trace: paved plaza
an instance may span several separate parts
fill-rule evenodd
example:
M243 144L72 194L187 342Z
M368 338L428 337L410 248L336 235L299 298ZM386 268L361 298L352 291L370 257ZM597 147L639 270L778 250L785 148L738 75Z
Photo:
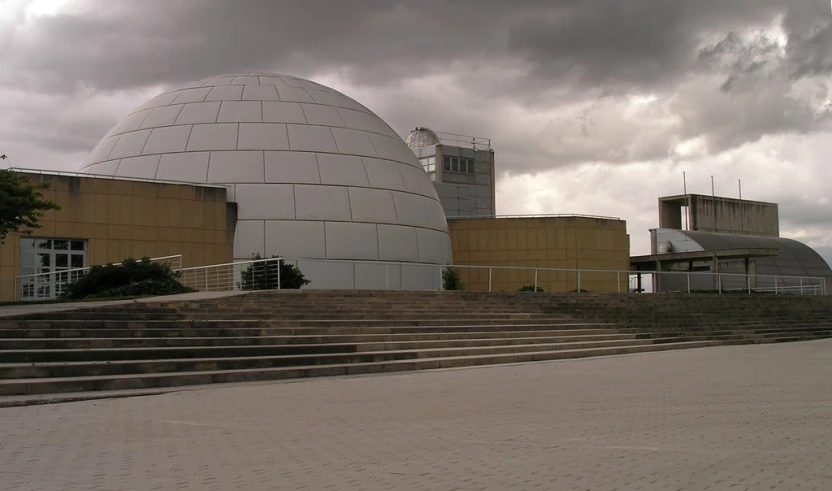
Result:
M153 396L0 409L0 490L269 490L273 489L344 490L791 490L832 490L832 340L789 344L714 348L606 358L366 377L320 379L229 387L217 387Z

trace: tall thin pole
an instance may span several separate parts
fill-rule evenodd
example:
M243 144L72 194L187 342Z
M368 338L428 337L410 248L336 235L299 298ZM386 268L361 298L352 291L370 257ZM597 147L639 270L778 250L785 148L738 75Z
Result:
M741 235L745 234L744 233L744 220L745 212L744 214L745 208L744 204L742 201L742 192L741 179L738 179L738 185L740 205L740 211L741 215L740 219Z
M712 190L713 222L713 232L716 233L717 231L717 225L716 219L717 221L716 212L717 208L715 200L715 195L714 178L712 174L711 177Z
M686 172L683 171L683 193L685 196L685 219L684 230L689 230L689 205L687 196L686 183Z

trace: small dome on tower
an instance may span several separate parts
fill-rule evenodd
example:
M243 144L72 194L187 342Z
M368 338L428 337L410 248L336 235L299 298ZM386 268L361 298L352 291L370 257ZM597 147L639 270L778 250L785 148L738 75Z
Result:
M437 145L441 142L438 136L432 129L424 127L416 127L407 137L405 141L410 148L419 148Z

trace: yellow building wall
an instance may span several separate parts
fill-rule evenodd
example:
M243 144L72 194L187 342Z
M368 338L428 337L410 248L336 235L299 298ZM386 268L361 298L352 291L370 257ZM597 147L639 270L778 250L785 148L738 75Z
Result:
M579 274L574 270L585 270L580 273L580 289L592 292L627 292L630 246L625 221L619 220L585 217L543 217L539 218L494 218L454 219L448 221L453 247L454 265L489 266L524 268L507 270L491 269L491 291L516 291L526 285L534 285L537 273L537 285L548 292L563 292L577 290ZM489 291L489 273L487 268L471 268L459 267L460 275L467 290Z
M41 228L33 229L29 238L88 239L86 265L117 263L127 258L158 257L181 254L183 267L227 263L233 261L233 245L236 220L236 205L227 203L225 188L149 182L57 175L28 174L32 183L48 182L51 187L42 191L43 197L61 206L60 210L46 212L40 222ZM20 234L10 234L0 246L0 301L14 300L14 277L20 275Z

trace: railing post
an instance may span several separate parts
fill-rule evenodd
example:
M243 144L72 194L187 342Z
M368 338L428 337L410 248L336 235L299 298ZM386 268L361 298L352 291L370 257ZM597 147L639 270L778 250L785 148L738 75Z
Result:
M747 273L746 278L748 294L750 295L752 294L751 279L751 275L748 275Z
M385 290L389 290L389 264L387 263L385 263Z
M577 270L577 292L580 293L581 291L581 270Z
M281 270L282 258L278 258L277 267L277 290L281 290Z
M492 267L489 267L488 287L488 292L491 292L492 290Z
M692 273L688 272L684 274L686 275L687 288L687 293L690 294L691 292L691 274Z
M617 271L617 291L620 295L621 291L621 272L619 271Z
M803 285L803 279L801 276L800 281L800 295L802 296L804 294Z
M538 288L538 275L539 269L537 268L535 268L535 272L534 281L535 292L537 292Z
M717 277L718 289L718 293L721 294L722 294L722 288L721 277L721 273L716 273Z
M443 271L444 267L443 265L439 265L438 271L439 273L438 277L439 281L439 291L444 291L443 278Z

